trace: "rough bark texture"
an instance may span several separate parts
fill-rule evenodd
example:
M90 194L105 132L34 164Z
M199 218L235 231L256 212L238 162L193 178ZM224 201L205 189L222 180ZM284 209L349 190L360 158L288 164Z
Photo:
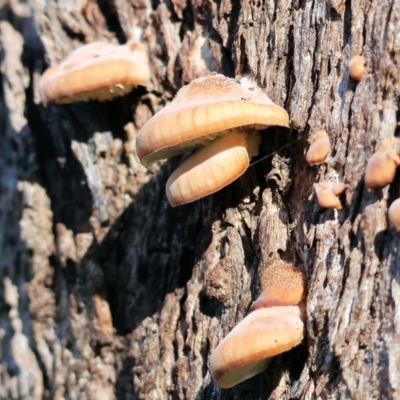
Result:
M68 0L0 0L1 69L0 126L0 399L315 399L400 399L400 301L399 236L387 225L387 207L399 194L398 176L392 186L368 193L362 180L365 163L384 138L400 135L400 2L396 0L317 0L313 1L191 0ZM250 168L242 178L219 193L192 204L172 209L166 202L164 191L165 180L182 159L163 162L148 171L136 159L134 142L138 130L152 114L161 109L184 83L215 70L231 77L250 76L290 114L291 129L270 129L264 132L261 155L273 155ZM230 390L221 390L212 380L207 366L211 350L246 314L258 293L261 271L280 260L294 261L308 274L307 335L301 346L275 359L266 371ZM60 61L71 50L93 40L121 42L141 36L149 51L153 75L151 84L113 102L42 106L37 95L37 79L46 67ZM333 149L326 165L309 168L304 159L309 131L327 129ZM319 209L313 190L313 183L326 180L347 184L340 211ZM359 84L349 78L347 67L351 56L361 54L366 58L367 76Z

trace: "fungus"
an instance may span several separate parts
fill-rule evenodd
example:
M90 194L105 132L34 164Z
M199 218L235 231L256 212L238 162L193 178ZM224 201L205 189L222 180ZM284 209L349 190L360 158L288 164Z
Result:
M391 224L392 224L396 231L400 231L400 199L398 199L393 202L389 208L388 213L388 217Z
M342 207L340 201L338 197L343 193L345 189L345 184L341 183L333 187L330 182L322 182L314 184L314 187L320 207L330 209L341 209Z
M298 306L287 306L285 307L259 308L248 315L222 340L212 353L210 361L210 370L213 378L221 388L229 388L263 371L268 365L274 356L287 351L300 344L303 338L304 332L303 314Z
M51 102L62 103L68 103L76 101L88 101L92 99L97 99L101 101L108 100L125 94L131 91L135 85L145 85L149 82L150 76L147 53L143 45L139 43L130 42L125 45L118 45L100 42L94 42L76 49L63 61L58 66L47 69L42 76L39 83L39 91L42 102L46 105Z
M321 131L316 131L311 133L308 140L310 144L310 147L306 155L306 160L309 165L320 165L326 160L327 156L331 149L331 146L328 134L323 130L319 130Z
M177 155L191 149L207 146L212 142L229 134L236 133L231 139L222 140L209 151L201 150L194 155L196 161L187 160L171 177L167 186L167 192L171 205L177 205L193 201L222 188L244 173L252 156L257 155L259 142L257 130L263 129L273 125L288 126L289 121L287 112L282 108L274 104L260 89L245 87L235 81L224 76L216 74L194 80L179 91L173 101L149 120L138 133L136 144L137 154L142 164L147 167L159 160ZM247 164L245 168L235 166L235 170L241 170L240 174L228 171L228 167L221 168L228 175L213 172L209 179L212 183L210 188L205 187L198 195L183 195L183 193L196 193L195 183L199 186L199 182L189 184L193 178L207 181L207 174L212 171L214 162L221 166L219 159L213 152L217 149L222 150L222 146L226 144L232 150L234 138L241 143L241 166ZM234 165L232 161L225 165ZM243 134L239 140L239 133ZM180 177L181 172L184 176Z
M397 168L400 164L400 158L397 150L399 143L399 138L392 138L390 139L385 139L377 151L372 155L367 164L364 180L365 185L368 189L381 188L391 183L395 176Z
M248 168L251 157L256 154L260 141L260 136L257 131L244 133L237 129L226 135L212 142L207 146L199 150L182 164L174 172L167 181L166 188L167 197L171 206L174 206L191 202L217 191L231 183L244 173Z
M261 285L263 290L260 296L251 306L251 310L255 310L262 307L285 306L291 306L299 304L306 297L306 285L304 273L291 264L279 264L270 267L265 270L261 277Z
M365 61L364 57L357 55L352 58L349 63L349 73L352 79L356 80L357 81L361 81L366 73L365 68Z

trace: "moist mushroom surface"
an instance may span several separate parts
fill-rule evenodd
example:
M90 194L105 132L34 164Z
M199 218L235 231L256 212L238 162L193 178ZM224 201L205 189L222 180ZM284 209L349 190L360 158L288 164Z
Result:
M142 44L131 42L125 45L119 45L101 42L94 42L76 49L63 61L57 66L47 69L42 76L39 83L39 91L42 102L46 106L49 102L66 103L77 101L87 101L92 99L105 100L128 93L137 85L146 85L150 79L150 73L147 52Z

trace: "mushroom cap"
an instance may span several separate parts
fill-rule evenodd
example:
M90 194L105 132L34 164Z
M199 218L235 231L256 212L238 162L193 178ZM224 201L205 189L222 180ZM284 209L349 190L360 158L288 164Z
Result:
M356 55L350 60L349 65L349 73L352 79L356 80L357 81L361 81L364 76L366 72L365 67L365 60L363 56Z
M337 196L341 194L345 187L341 185L336 185L333 189L330 182L322 182L314 184L314 187L320 207L330 209L341 209L342 207L339 199Z
M400 199L396 199L391 205L389 208L388 213L388 217L390 222L397 231L400 231Z
M263 307L286 306L296 305L306 297L306 282L304 273L291 264L279 264L267 268L263 273L261 277L261 284L263 291L256 301L251 305L251 311Z
M381 148L376 152L374 153L368 161L364 178L364 183L368 189L380 188L385 186L391 183L395 176L397 168L400 164L400 158L395 150L382 150Z
M200 147L220 136L227 134L231 129L240 127L247 128L263 129L273 125L288 126L289 120L287 112L281 107L273 103L268 96L259 89L245 87L233 80L222 75L215 74L197 79L180 89L173 101L150 119L139 132L136 142L137 154L143 165L147 167L156 161L174 156L192 148Z
M229 388L251 377L265 369L269 361L266 359L287 351L301 343L304 333L304 325L299 307L295 306L263 308L255 310L242 320L220 343L212 353L210 361L210 370L213 378L221 388Z
M231 133L216 140L207 146L199 150L178 167L170 177L167 182L166 187L166 192L169 203L172 207L191 202L220 190L235 180L245 172L249 165L251 157L256 154L260 141L260 134L256 131L247 134L239 130L233 130Z
M130 92L135 85L145 85L149 82L150 74L147 52L142 44L130 42L125 45L116 45L111 43L93 42L76 49L63 61L58 66L47 69L42 76L39 83L39 91L42 102L46 105L50 102L67 103L78 101L87 101L91 99L106 100Z
M328 134L323 130L310 133L309 143L310 141L310 147L306 155L306 160L309 165L319 165L323 163L326 159L329 152L330 152L331 148L330 140Z

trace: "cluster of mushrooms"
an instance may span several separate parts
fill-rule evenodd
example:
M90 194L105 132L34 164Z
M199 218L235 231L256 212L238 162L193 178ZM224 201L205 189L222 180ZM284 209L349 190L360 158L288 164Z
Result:
M178 167L168 180L166 190L169 203L173 206L189 203L215 192L228 185L244 173L249 166L251 158L258 154L258 148L261 140L259 131L270 126L289 127L288 113L281 107L275 104L258 88L253 85L245 84L218 74L213 74L195 80L180 90L172 102L151 118L138 133L136 144L137 154L142 164L147 167L160 160L172 157L192 149L199 149ZM210 369L213 379L223 388L229 388L262 371L267 367L272 357L299 345L304 335L306 286L304 274L291 264L279 264L267 268L261 280L262 294L252 305L250 314L237 325L213 351L210 361ZM51 102L68 103L76 101L107 100L128 93L137 85L146 86L151 78L147 51L142 44L133 42L122 45L94 42L75 50L58 66L49 68L42 76L39 85L39 93L44 106ZM368 163L365 176L365 184L369 188L383 187L392 181L400 162L397 149L398 139L386 140ZM324 131L311 132L309 139L310 146L305 159L311 165L319 165L325 162L331 147L328 134ZM320 207L340 209L341 205L338 198L345 188L343 182L333 186L330 182L322 182L314 185ZM359 80L365 75L364 58L357 56L351 61L349 68L352 79ZM389 216L396 229L400 230L400 198L390 206ZM250 335L251 341L242 346Z

